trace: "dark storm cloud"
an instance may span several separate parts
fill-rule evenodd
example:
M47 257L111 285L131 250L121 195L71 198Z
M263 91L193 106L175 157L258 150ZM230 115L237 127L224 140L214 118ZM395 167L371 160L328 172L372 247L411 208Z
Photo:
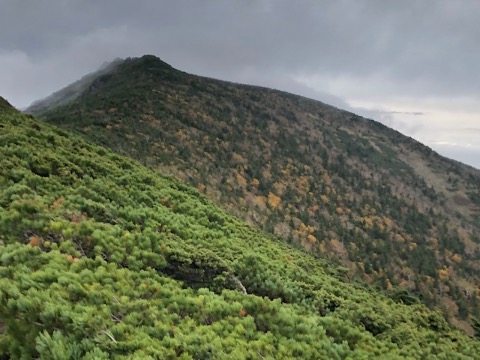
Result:
M22 51L34 62L60 54L63 50L102 31L112 30L110 36L115 37L115 29L122 29L113 40L125 47L102 50L103 44L99 44L98 54L89 54L100 63L111 53L129 54L129 48L151 52L173 62L175 66L212 75L241 78L242 72L249 70L275 72L311 74L326 73L330 76L342 75L362 78L381 73L399 88L416 93L424 92L446 94L453 92L467 94L480 91L480 82L477 74L472 73L480 61L480 47L476 46L480 33L480 1L423 0L397 1L370 0L328 1L155 1L151 0L129 1L108 0L98 1L70 0L3 0L0 16L0 52Z
M52 92L100 66L105 61L119 57L138 56L148 53L156 55L180 70L223 79L272 87L315 98L342 108L355 111L356 107L372 107L372 111L359 111L363 115L377 114L379 120L402 122L401 116L409 117L413 113L428 113L439 104L451 104L450 112L468 107L470 112L479 113L480 73L477 69L480 62L480 48L477 44L480 37L480 0L413 0L395 1L373 0L301 0L297 1L277 0L187 1L123 0L0 0L0 93L20 108Z

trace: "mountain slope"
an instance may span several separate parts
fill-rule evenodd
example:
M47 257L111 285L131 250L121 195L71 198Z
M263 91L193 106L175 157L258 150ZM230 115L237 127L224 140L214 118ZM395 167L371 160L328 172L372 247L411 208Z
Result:
M388 289L400 287L416 294L432 307L440 306L455 324L472 333L471 316L479 316L480 227L480 171L442 157L416 141L378 123L309 99L273 90L224 82L190 75L174 69L152 55L119 63L114 72L93 78L87 89L77 94L73 101L58 107L46 107L36 112L49 121L80 133L93 141L139 160L150 167L172 174L187 181L233 214L262 229L302 245L306 250L326 253L369 281Z
M34 112L40 112L52 107L60 106L68 103L74 100L85 91L92 90L91 85L92 82L101 76L110 74L114 72L116 68L122 61L121 59L116 59L112 62L103 64L99 70L83 77L79 80L62 89L61 91L56 92L44 99L35 102L29 107L29 111Z
M343 270L251 228L225 213L193 189L61 130L25 116L10 108L2 109L0 113L0 354L3 358L60 358L81 359L134 358L294 358L311 359L423 358L427 357L475 359L480 352L480 343L449 327L440 314L432 312L422 305L397 303L361 283L345 283ZM398 294L408 303L406 294Z

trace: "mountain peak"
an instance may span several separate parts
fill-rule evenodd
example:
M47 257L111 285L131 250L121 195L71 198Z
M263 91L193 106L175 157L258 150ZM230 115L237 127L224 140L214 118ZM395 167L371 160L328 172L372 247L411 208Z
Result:
M159 66L171 69L173 67L159 58L159 57L152 55L147 54L139 58L136 58L141 64L153 66Z
M142 71L148 72L159 75L171 74L175 73L180 72L174 68L169 64L165 62L158 57L153 55L145 55L141 57L136 57L128 58L119 64L118 68L120 72L138 71Z
M125 59L117 58L110 62L103 63L97 71L86 75L79 80L45 98L31 104L26 111L30 113L41 114L49 108L66 105L71 103L78 98L84 96L97 92L115 77L118 83L131 83L132 79L136 79L133 83L141 78L144 80L152 75L156 78L176 80L182 72L173 68L173 67L154 55L145 55L141 57L130 57Z

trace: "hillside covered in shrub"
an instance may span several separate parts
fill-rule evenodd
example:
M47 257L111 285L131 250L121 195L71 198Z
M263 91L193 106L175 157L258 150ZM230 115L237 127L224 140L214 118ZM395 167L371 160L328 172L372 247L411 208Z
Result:
M480 343L451 328L441 314L428 309L407 292L397 292L389 297L361 281L349 279L345 269L250 227L221 210L193 188L153 171L60 129L18 112L2 99L0 103L0 359L125 359L129 358L234 359L248 358L347 359L399 358L476 359L480 353Z

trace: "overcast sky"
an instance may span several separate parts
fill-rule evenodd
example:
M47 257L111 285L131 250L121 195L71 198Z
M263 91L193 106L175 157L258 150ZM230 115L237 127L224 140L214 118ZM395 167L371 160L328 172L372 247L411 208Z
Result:
M0 0L0 94L17 107L22 108L95 70L104 62L115 58L153 54L180 70L221 79L271 87L314 98L382 122L426 144L442 154L480 168L480 0L262 0L39 0Z

